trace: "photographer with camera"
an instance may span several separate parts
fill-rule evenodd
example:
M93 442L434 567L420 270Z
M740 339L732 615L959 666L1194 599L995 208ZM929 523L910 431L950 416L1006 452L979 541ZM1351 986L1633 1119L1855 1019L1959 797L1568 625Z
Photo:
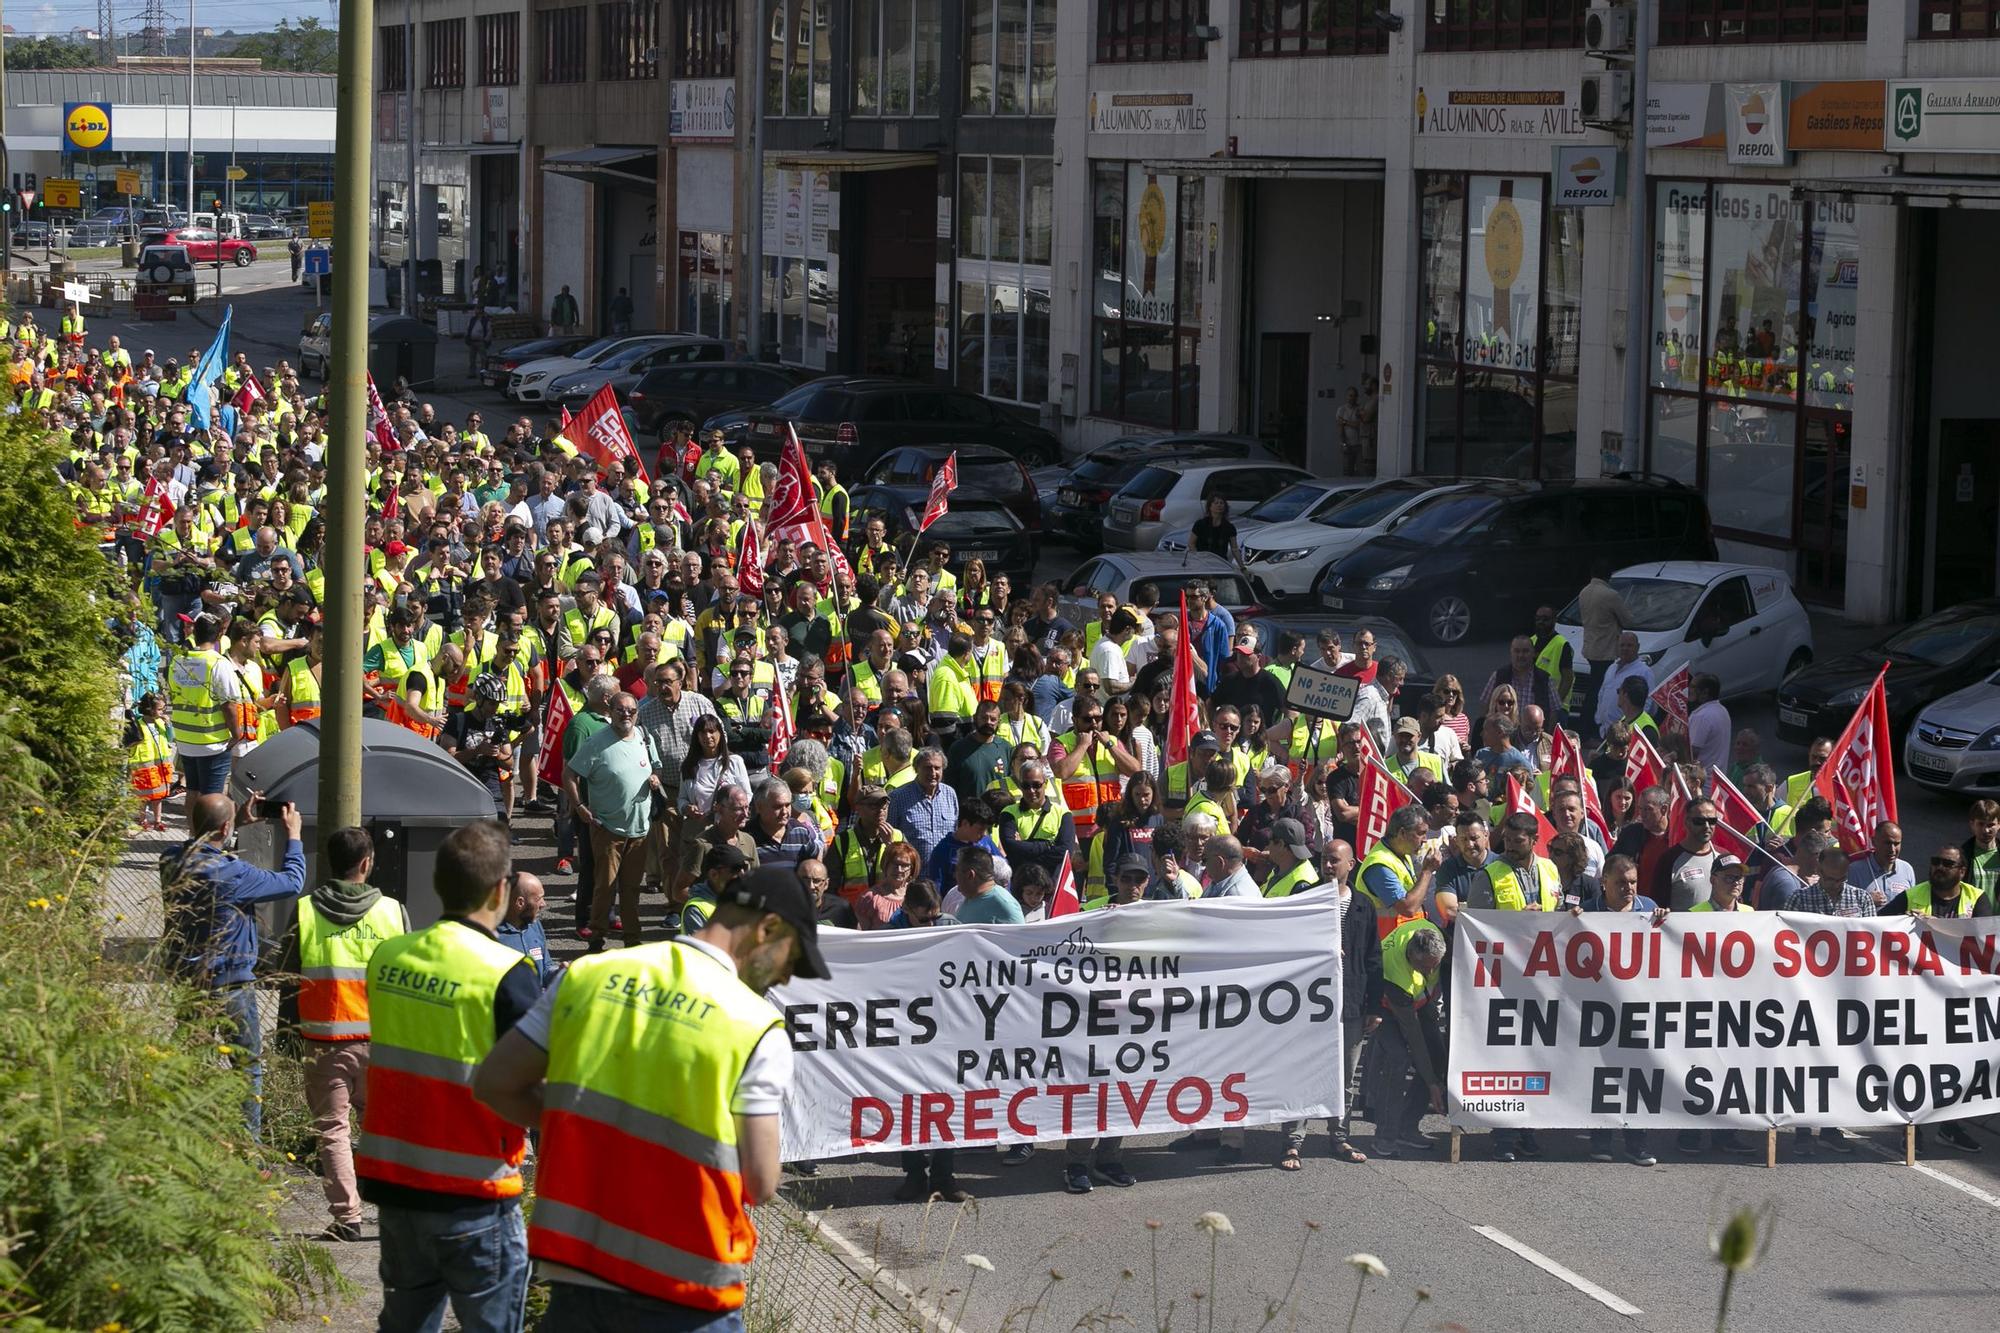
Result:
M467 708L451 713L438 740L445 750L485 785L504 823L511 813L515 770L515 749L526 726L526 711L517 711L510 715L501 711L506 694L506 680L500 673L486 672L473 681Z

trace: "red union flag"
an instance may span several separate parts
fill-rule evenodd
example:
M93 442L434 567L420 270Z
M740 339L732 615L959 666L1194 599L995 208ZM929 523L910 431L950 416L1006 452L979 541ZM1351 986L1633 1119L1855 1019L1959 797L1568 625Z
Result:
M176 508L169 494L167 486L156 477L147 481L144 492L144 501L136 520L136 529L143 538L150 539L157 536L173 518Z
M1657 705L1664 711L1666 724L1670 730L1685 733L1688 725L1688 702L1691 678L1690 665L1684 664L1651 692L1648 703Z
M930 493L919 526L919 533L926 531L937 519L948 513L948 496L957 486L956 454L955 449L933 477Z
M369 429L382 449L393 451L400 447L390 423L384 402L370 372L367 377L368 410L367 415Z
M1198 707L1194 690L1192 645L1188 627L1186 593L1181 591L1179 608L1180 616L1173 668L1169 709L1168 758L1170 763L1185 763L1194 733L1200 730Z
M564 429L566 437L570 424L579 427L579 437L572 440L582 452L596 460L601 467L607 469L614 463L624 463L632 473L650 486L650 478L619 409L616 392L611 384L605 383Z
M1635 799L1647 789L1666 782L1669 767L1642 729L1633 728L1630 734L1625 769L1625 778L1633 793Z
M1829 801L1842 847L1852 857L1870 848L1875 827L1881 822L1898 820L1891 753L1892 740L1887 706L1885 680L1888 666L1886 662L1836 743L1828 762L1821 768L1814 784L1818 794Z
M1720 822L1714 831L1714 841L1720 851L1736 856L1747 863L1752 853L1762 851L1754 839L1755 830L1764 822L1763 817L1749 798L1730 782L1721 769L1710 766L1709 799L1715 803Z
M1070 855L1065 852L1055 883L1046 915L1051 918L1080 913L1083 908Z
M774 675L773 689L767 709L767 716L770 734L768 743L769 769L773 777L781 777L784 770L784 759L797 735L790 702L787 696L782 675Z
M1596 827L1608 847L1611 840L1611 831L1602 810L1595 779L1584 762L1580 744L1574 736L1558 726L1553 734L1551 773L1552 778L1572 777L1579 785L1586 819Z
M774 531L790 539L801 540L812 539L785 530L809 528L818 517L818 498L810 464L795 429L788 424L786 441L780 452L777 476L767 502L767 522Z
M1537 822L1537 834L1535 848L1537 855L1546 856L1549 844L1555 835L1555 829L1537 805L1527 786L1510 774L1507 778L1506 801L1508 814L1524 813L1532 816Z
M563 740L573 716L567 693L560 681L555 681L550 692L549 702L540 732L540 745L542 757L538 773L541 781L556 784L561 782L564 767Z
M1358 742L1360 751L1366 761L1379 764L1385 763L1383 756L1376 746L1369 728L1361 724L1358 728Z
M759 525L752 519L744 523L737 558L736 577L740 593L761 597L765 580L765 557L759 532Z
M1415 802L1415 796L1379 762L1371 758L1364 760L1358 794L1359 814L1357 818L1355 856L1364 857L1383 836L1390 817L1397 810Z
M233 404L240 413L254 410L258 403L265 401L266 395L255 374L251 373L245 377L233 399Z

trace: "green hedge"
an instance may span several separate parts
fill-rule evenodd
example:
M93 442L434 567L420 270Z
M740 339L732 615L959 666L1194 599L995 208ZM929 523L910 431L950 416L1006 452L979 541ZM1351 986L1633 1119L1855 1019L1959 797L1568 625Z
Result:
M94 542L74 528L72 502L52 470L59 453L18 416L0 421L0 732L0 842L9 874L0 896L0 1326L34 1329L199 1331L250 1330L297 1308L302 1295L331 1270L323 1254L283 1235L276 1219L284 1178L246 1138L239 1115L248 1080L219 1058L212 1011L203 998L105 955L101 887L120 846L129 811L113 707L117 696L115 650L103 626L118 601Z

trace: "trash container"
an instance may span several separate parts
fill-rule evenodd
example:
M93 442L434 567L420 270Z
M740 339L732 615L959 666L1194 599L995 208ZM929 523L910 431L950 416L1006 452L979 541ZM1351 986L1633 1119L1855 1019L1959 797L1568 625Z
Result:
M398 314L377 316L370 324L368 366L377 384L386 392L399 377L406 377L412 387L423 387L435 382L438 335L435 329L421 320Z
M441 908L432 883L437 851L445 836L467 823L496 817L493 801L483 784L435 744L394 723L368 718L362 722L362 817L375 842L376 860L371 883L406 905L414 929L437 921ZM235 762L231 777L231 795L240 802L249 792L261 790L270 801L292 801L300 810L308 862L307 888L325 878L317 864L319 726L309 721L278 733ZM254 863L276 869L283 860L282 828L273 820L241 825L238 840L240 854ZM296 904L282 901L260 909L259 920L268 961L275 961L277 947L291 930Z

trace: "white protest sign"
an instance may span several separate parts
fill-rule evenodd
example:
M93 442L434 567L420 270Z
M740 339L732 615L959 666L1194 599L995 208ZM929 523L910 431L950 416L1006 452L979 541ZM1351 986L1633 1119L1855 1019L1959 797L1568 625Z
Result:
M1300 664L1294 667L1286 698L1288 705L1302 712L1338 721L1345 721L1352 716L1358 697L1359 680L1353 677L1337 675L1329 671Z
M1644 914L1467 911L1457 917L1449 1083L1450 1117L1458 1127L1677 1128L1867 1127L1949 1120L2000 1111L1995 1089L2000 1042L2000 922L1993 919L1843 918L1785 913L1675 913L1656 929Z
M787 1161L866 1153L1243 1126L1326 1115L1343 1103L1338 903L1330 893L1274 900L1145 902L1015 926L962 926L862 933L821 931L831 980L792 981L769 996L785 1012L796 1057L796 1084L784 1108L783 1149Z
M66 281L63 284L63 293L66 300L78 303L88 303L91 298L91 290L88 284L80 282Z

